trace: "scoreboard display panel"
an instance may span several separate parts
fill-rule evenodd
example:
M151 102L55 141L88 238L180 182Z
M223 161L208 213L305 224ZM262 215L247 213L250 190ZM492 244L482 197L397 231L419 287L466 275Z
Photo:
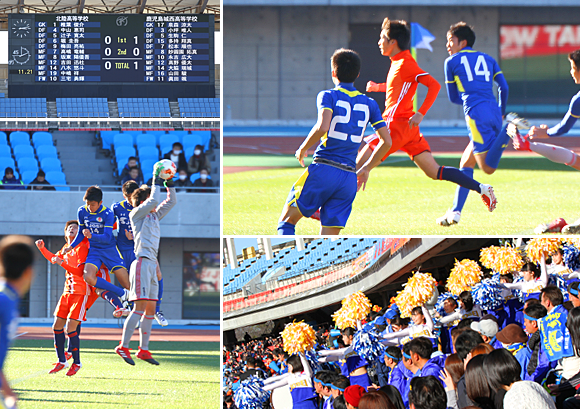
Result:
M20 97L63 97L74 96L125 97L145 96L150 97L211 97L211 89L215 95L214 42L214 16L207 14L196 15L168 14L11 14L8 21L9 39L9 95Z

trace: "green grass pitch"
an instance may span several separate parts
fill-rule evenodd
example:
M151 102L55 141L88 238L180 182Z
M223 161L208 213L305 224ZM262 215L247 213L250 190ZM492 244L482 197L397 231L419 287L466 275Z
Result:
M135 358L136 366L127 365L114 351L117 341L81 341L81 359L83 366L75 376L69 377L65 375L66 370L50 375L51 364L57 360L51 340L16 340L9 352L4 368L5 374L19 398L19 409L70 408L145 408L158 409L171 408L217 408L220 403L220 376L219 343L185 342L150 342L150 348L155 359L160 362L160 366L155 366ZM136 342L132 341L131 348L137 348Z
M372 171L365 191L358 193L353 205L353 210L342 235L478 235L533 234L533 229L538 225L562 216L569 224L580 218L580 190L576 188L580 175L569 167L553 163L544 158L536 156L507 156L502 158L499 169L492 175L487 175L476 168L474 179L493 185L498 201L497 209L490 214L478 195L473 193L469 195L459 224L451 227L438 226L434 221L452 207L456 184L444 181L435 181L428 178L406 156L398 154L390 157L379 167ZM282 168L224 174L223 187L223 235L275 235L278 219L290 188L303 172L294 157L287 155L224 155L224 166L277 166ZM320 222L310 219L303 219L297 224L296 235L318 235L320 230ZM458 167L460 155L437 155L436 159L440 165Z

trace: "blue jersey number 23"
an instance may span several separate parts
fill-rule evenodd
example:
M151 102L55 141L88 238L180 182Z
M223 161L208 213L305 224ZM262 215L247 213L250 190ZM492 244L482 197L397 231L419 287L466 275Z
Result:
M339 99L336 103L337 106L347 109L345 115L338 115L333 118L328 133L328 137L335 138L341 140L347 140L349 134L335 130L336 124L343 123L347 124L350 123L351 117L351 105L347 102ZM353 143L360 143L363 138L364 132L370 116L368 106L364 104L354 104L353 110L363 112L365 116L363 120L358 120L357 126L362 129L360 135L350 135ZM351 124L352 127L355 124Z

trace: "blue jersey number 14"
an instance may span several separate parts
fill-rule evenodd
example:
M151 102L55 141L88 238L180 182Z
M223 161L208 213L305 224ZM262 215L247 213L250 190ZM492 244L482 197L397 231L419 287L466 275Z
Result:
M475 68L475 74L479 76L485 76L485 82L489 82L490 73L488 69L487 64L483 55L479 55L476 61ZM465 68L467 77L469 82L473 81L473 75L468 61L467 56L461 56L461 62Z

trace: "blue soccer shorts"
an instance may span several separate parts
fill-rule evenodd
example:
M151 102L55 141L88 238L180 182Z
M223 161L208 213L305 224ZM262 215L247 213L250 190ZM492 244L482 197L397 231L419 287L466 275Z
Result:
M286 204L297 207L301 214L305 217L311 217L319 208L322 227L333 227L344 228L352 209L352 205L357 192L357 180L356 173L337 168L331 165L312 163L305 171L293 186L288 196Z
M119 268L126 268L121 254L116 245L105 249L101 249L93 247L90 247L86 261L86 264L91 264L97 267L97 271L100 268L101 264L104 264L110 272L115 272L113 271Z
M122 256L125 268L129 271L132 263L136 258L135 254L134 249L133 247L129 248L119 248L119 250Z
M502 118L501 111L495 102L483 102L470 109L469 114L465 117L471 141L473 142L474 154L481 154L487 152L501 131L502 125Z

